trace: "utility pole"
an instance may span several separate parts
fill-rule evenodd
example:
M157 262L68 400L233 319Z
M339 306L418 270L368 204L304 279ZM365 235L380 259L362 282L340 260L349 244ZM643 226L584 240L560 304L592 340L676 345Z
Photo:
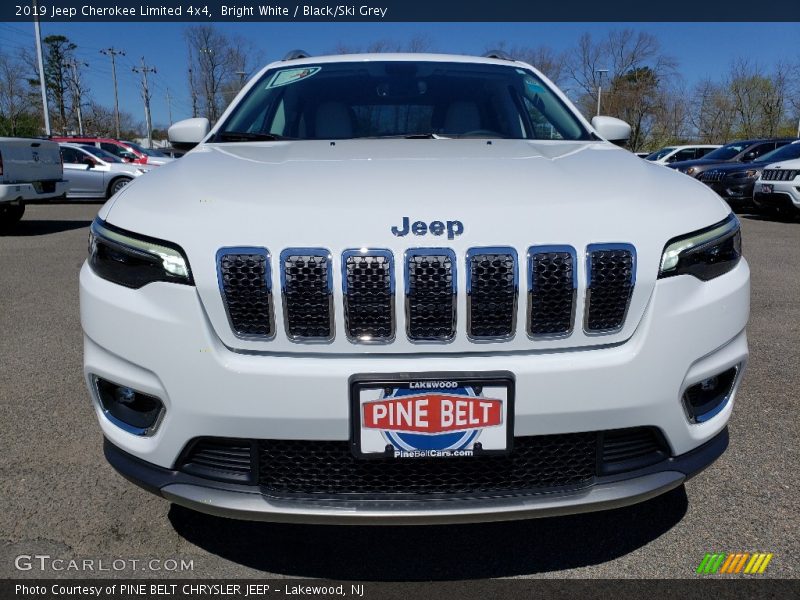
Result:
M595 69L595 72L599 74L598 93L597 106L597 110L596 115L600 117L601 106L602 84L602 79L603 75L608 73L608 69Z
M171 98L172 98L170 93L169 88L166 88L166 97L168 109L169 123L171 125L173 121L172 115Z
M39 76L41 93L43 108L43 113L45 129L45 134L49 137L51 134L51 130L45 77L41 41L40 26L38 12L38 0L33 0L35 37Z
M131 71L142 74L142 95L144 103L145 115L147 131L147 140L148 148L152 148L152 126L150 108L150 95L148 86L147 75L149 73L155 73L157 72L156 68L147 66L144 57L141 58L141 68L133 67Z
M112 64L112 74L114 89L115 111L115 130L116 138L120 138L120 119L119 114L118 91L115 59L116 55L125 56L125 52L114 48L114 46L100 51L103 55L110 55Z
M82 118L82 91L79 82L78 62L73 58L65 63L71 68L72 74L72 79L73 93L77 111L78 125L80 137L84 135L84 132ZM88 63L79 63L82 65L89 67Z

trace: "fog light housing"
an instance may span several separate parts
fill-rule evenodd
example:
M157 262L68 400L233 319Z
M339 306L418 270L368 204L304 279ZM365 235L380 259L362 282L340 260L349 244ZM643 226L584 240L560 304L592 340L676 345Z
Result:
M143 393L130 387L122 385L94 376L93 380L97 398L106 417L117 426L130 433L140 436L148 436L153 434L162 420L165 409L163 402L157 397Z
M739 368L737 365L715 375L707 378L688 387L683 394L682 400L688 419L693 423L702 423L711 419L723 409L732 395Z

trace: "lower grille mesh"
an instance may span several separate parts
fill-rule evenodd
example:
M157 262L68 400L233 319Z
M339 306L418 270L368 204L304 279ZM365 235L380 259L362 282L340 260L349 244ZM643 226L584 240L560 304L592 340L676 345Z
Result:
M467 494L483 493L490 494L586 485L592 481L596 471L597 449L595 432L560 435L521 437L515 439L513 452L507 457L482 457L435 459L357 459L352 455L348 441L311 441L265 440L261 442L259 468L261 487L269 494L339 495L344 494L368 495Z

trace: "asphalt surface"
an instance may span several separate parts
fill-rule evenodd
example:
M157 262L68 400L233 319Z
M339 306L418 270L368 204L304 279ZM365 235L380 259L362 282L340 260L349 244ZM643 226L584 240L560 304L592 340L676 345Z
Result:
M311 527L240 522L202 515L174 506L126 482L107 465L102 455L102 440L81 375L82 338L79 321L77 274L86 254L87 228L99 204L31 205L16 232L0 237L0 465L0 577L146 576L219 577L312 577L371 580L444 580L498 577L667 578L692 577L705 552L774 552L766 576L798 577L800 501L800 420L799 416L800 366L800 224L743 218L744 248L752 269L752 314L749 329L751 360L730 426L731 446L720 460L682 488L638 506L586 515L497 524L436 527ZM15 556L36 554L69 560L93 560L93 570L16 570ZM172 571L170 560L192 561L192 571ZM160 570L143 570L140 562L155 559L163 561ZM103 572L114 560L126 560L125 568Z

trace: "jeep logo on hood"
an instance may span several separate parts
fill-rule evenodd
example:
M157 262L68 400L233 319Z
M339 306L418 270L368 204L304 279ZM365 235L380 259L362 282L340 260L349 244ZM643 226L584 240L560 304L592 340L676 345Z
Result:
M443 235L446 230L448 239L452 240L463 233L464 229L463 223L457 220L439 221L433 221L429 224L423 221L416 221L411 224L410 217L403 217L402 226L391 226L391 232L398 237L404 237L410 232L418 236L422 236L428 233L438 236Z

